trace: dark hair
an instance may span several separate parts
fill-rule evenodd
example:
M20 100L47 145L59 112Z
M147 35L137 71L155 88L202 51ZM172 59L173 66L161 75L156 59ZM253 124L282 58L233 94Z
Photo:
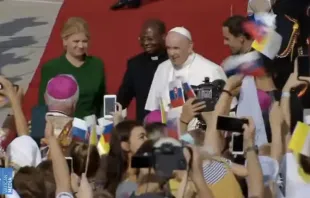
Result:
M154 145L156 141L151 139L147 140L142 144L138 150L137 149L136 155L143 155L145 153L152 153ZM136 173L137 177L138 176L140 172L139 169L138 169Z
M153 122L155 123L152 123L145 125L145 127L147 134L148 138L152 138L153 139L155 135L155 139L159 138L165 135L164 132L167 126L166 125L166 124L158 122Z
M156 141L152 140L146 140L137 151L136 154L139 155L143 155L145 153L151 153L153 150L154 145Z
M300 162L299 162L301 167L304 171L306 174L310 175L310 157L300 154L299 153L300 157Z
M166 33L166 27L164 22L158 19L150 19L146 21L145 21L143 25L143 29L151 27L152 28L154 28L159 31L157 32L162 35Z
M43 161L36 167L43 176L44 178L44 183L46 188L46 192L47 198L55 198L56 186L55 177L54 179L53 165L51 160L46 160L44 161Z
M105 180L106 178L105 185L105 189L106 189L113 195L115 195L116 189L119 183L122 181L123 177L127 170L129 165L127 153L122 149L121 144L123 142L128 142L132 131L135 127L143 127L141 126L143 125L136 121L126 120L116 125L112 131L112 133L110 141L110 150L106 158L106 164L107 162Z
M43 176L40 172L39 170L34 167L25 166L25 167L20 168L18 172L15 175L13 181L13 187L21 198L39 198L46 197L46 189Z
M80 176L80 178L85 171L89 144L73 142L70 147L69 152L69 156L73 157L72 158L73 166L73 172L79 176ZM88 165L88 169L86 174L87 178L90 178L95 176L98 169L100 165L100 156L98 152L98 150L95 145L90 145L89 160Z
M244 31L243 24L249 20L245 17L240 15L235 15L230 17L223 22L223 27L227 27L232 35L236 37L243 36L247 39L249 40L252 39L250 35L246 32Z

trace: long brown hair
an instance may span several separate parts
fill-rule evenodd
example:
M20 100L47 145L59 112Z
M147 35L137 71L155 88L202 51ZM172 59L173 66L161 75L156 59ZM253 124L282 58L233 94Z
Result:
M105 159L107 164L105 172L106 172L105 179L105 189L106 189L113 195L115 195L116 189L120 182L122 181L127 170L129 165L128 157L128 153L122 149L121 144L123 142L128 142L132 131L135 127L141 127L142 125L141 123L134 121L127 120L120 123L116 125L112 132L111 138L110 141L110 150L108 154Z

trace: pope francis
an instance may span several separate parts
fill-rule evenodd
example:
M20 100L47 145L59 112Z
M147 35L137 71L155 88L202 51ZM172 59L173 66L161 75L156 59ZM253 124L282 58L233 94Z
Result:
M191 34L186 28L182 27L175 27L168 32L166 39L166 43L167 51L169 59L159 65L154 76L147 100L145 108L146 110L151 111L159 109L159 98L162 98L166 110L170 109L169 108L170 101L169 92L169 83L179 78L185 79L190 85L196 86L202 84L205 77L209 77L210 81L211 82L217 79L221 79L226 80L226 76L224 72L221 67L198 54L193 51L193 44Z

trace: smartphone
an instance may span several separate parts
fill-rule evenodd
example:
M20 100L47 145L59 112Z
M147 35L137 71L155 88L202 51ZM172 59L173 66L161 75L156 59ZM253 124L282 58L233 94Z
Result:
M217 129L220 130L234 132L244 133L242 132L244 131L243 126L244 124L248 124L248 120L246 119L242 119L233 117L219 116L218 115L217 124Z
M65 157L69 170L70 173L72 173L73 167L73 161L72 157Z
M232 154L235 155L242 155L244 154L243 141L243 134L237 133L232 133Z
M35 106L32 110L31 117L31 131L30 135L40 146L40 140L46 135L44 134L46 123L46 114L48 111L48 107L45 105L37 105L39 106Z
M116 112L116 103L117 99L116 95L104 95L104 111L103 109L104 114L104 118L111 118L113 117L111 113Z
M299 56L298 59L298 77L302 76L306 76L306 77L310 76L310 71L309 56Z

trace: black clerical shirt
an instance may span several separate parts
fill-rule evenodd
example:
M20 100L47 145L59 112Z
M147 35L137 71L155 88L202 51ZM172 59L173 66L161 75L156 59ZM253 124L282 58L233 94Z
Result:
M145 109L145 105L148 95L152 82L155 73L159 64L167 60L168 58L166 51L158 54L159 55L150 55L144 52L128 60L127 69L124 75L122 84L121 85L117 97L118 102L122 105L124 109L128 107L131 101L135 96L136 100L136 114L137 120L142 121L147 113L148 113Z

